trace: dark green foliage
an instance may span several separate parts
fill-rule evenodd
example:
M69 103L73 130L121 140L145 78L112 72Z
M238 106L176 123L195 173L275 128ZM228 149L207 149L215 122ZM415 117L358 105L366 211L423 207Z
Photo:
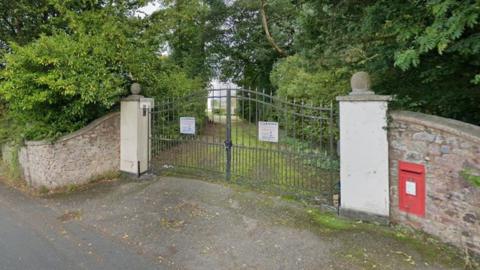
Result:
M420 111L480 124L480 0L457 1L453 0L369 1L347 1L313 0L283 3L279 0L267 0L267 12L270 22L272 35L289 54L282 60L269 44L261 26L258 13L260 1L239 0L232 5L229 17L231 24L224 37L228 50L224 52L228 56L223 65L225 73L243 86L270 88L280 96L290 99L298 99L318 104L333 101L334 96L349 92L349 78L355 71L364 70L372 74L375 92L396 95L397 99L393 106L399 108Z
M226 14L225 25L224 30L218 41L220 49L215 55L224 77L230 78L236 83L247 88L272 89L269 77L272 69L276 61L282 57L272 47L267 40L262 26L260 13L259 11L261 3L259 0L240 0L232 3ZM298 11L294 2L282 0L273 0L268 2L266 9L270 30L277 44L286 52L290 54L292 47L293 35L295 32L295 18Z
M0 137L4 139L51 139L82 127L91 121L114 109L121 97L128 94L128 90L132 81L139 81L145 90L144 94L160 99L168 96L181 95L200 88L203 82L189 75L189 70L180 66L170 57L162 57L158 55L158 47L167 40L158 38L159 34L152 36L150 30L152 23L152 18L141 19L131 16L133 10L144 1L82 1L59 1L53 0L43 4L54 10L52 17L53 23L45 27L49 31L43 31L43 26L39 25L28 38L2 35L1 39L8 42L8 53L4 58L4 67L0 72L0 103L2 101ZM166 33L169 28L155 27ZM17 16L29 17L26 11ZM35 5L29 2L22 3L27 6Z
M220 0L201 0L162 1L163 8L151 16L141 19L133 16L135 9L150 1L146 0L66 0L20 0L0 2L0 116L2 123L0 137L11 137L10 133L29 139L53 138L78 128L114 108L134 80L141 83L146 94L160 100L167 97L182 96L205 87L212 74L228 78L242 86L265 90L287 100L319 105L330 104L336 96L349 92L348 78L357 70L366 70L372 74L375 92L397 95L393 107L424 112L480 124L480 0L431 0L355 1L310 0L302 1L269 0L264 3L270 35L285 54L279 53L268 40L262 25L261 0L239 0L227 4ZM168 50L170 56L160 56L159 52Z
M115 16L113 9L106 8L100 11L84 11L81 16L70 10L64 10L64 16L71 21L67 28L69 33L59 30L49 36L44 35L26 45L11 43L11 53L5 56L5 67L1 74L0 95L8 105L8 114L16 124L23 127L21 136L27 139L53 138L81 127L110 110L126 92L126 72L134 69L135 59L143 50L135 50L134 39L126 26L128 22L125 17Z

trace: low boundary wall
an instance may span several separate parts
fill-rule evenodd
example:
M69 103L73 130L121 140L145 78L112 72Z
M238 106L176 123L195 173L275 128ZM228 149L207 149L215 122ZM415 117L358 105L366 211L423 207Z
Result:
M461 248L467 248L480 255L480 187L474 185L465 178L480 176L480 127L454 120L420 113L404 111L390 112L391 119L388 132L389 144L390 176L390 218L392 222L407 225L439 237L443 241L450 243ZM399 160L423 165L425 170L425 213L424 217L405 212L399 209L398 168Z
M119 170L120 158L120 113L116 112L102 117L94 121L87 126L73 133L67 135L53 142L41 141L27 141L24 146L20 148L19 157L19 162L21 166L23 175L28 184L34 187L38 187L43 186L48 188L52 188L74 184L82 184L102 175L110 172Z

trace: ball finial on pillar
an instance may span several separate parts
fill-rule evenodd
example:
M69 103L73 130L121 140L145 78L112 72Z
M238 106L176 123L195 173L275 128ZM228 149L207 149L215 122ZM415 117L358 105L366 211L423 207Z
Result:
M133 83L131 86L130 90L132 95L139 95L141 91L141 87L139 83Z
M354 74L351 79L351 85L352 91L349 95L365 95L374 94L374 93L371 89L371 82L369 74L366 72L361 71Z

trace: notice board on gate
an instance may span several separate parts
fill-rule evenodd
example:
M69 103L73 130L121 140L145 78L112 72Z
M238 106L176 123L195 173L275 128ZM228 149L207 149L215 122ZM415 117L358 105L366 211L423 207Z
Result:
M258 124L258 137L259 141L274 142L278 142L278 122L271 122L259 121Z
M193 117L180 117L180 133L183 134L190 134L194 135L195 133L195 118Z

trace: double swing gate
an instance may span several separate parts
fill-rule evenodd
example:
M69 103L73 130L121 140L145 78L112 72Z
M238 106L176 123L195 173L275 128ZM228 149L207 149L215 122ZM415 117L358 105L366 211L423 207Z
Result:
M233 89L210 89L198 91L187 95L160 100L150 112L151 123L150 128L151 135L149 144L151 149L150 169L156 172L188 173L198 177L216 177L220 176L228 181L243 181L263 187L273 187L298 193L312 195L323 203L333 204L338 190L338 159L335 145L336 119L333 107L321 107L310 105L297 101L285 101L267 93L239 88Z

